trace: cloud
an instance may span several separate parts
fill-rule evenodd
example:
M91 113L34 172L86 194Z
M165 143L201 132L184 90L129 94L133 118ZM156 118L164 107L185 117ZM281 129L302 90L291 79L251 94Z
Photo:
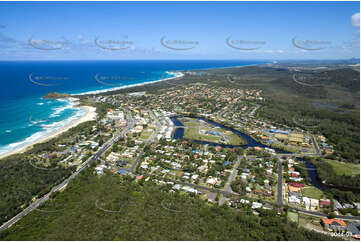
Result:
M282 54L287 53L283 50L279 50L267 49L256 49L258 50L254 50L250 52L250 53L252 52L257 53L261 53L276 54Z
M357 13L353 14L351 18L351 22L352 26L356 27L360 27L360 13Z
M0 42L5 43L16 43L16 40L2 33L0 33Z
M78 42L83 45L87 45L87 44L91 43L91 41L87 39L86 40L82 34L81 34L77 36Z

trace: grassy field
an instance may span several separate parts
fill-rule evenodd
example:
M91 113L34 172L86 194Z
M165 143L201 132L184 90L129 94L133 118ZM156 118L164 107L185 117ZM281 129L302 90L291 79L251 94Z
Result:
M236 134L225 129L212 127L203 122L199 122L195 119L191 118L182 118L178 120L180 120L186 128L185 127L184 138L192 140L198 140L211 142L220 143L221 141L221 137L216 135L209 135L204 133L204 132L209 131L216 131L221 133L227 136L229 140L227 144L236 145L238 145L245 144L245 140L241 137Z
M298 213L293 212L289 211L287 213L287 218L291 221L295 223L298 223L298 215L299 217Z
M230 133L226 135L229 137L231 145L232 144L236 144L237 145L246 143L245 142L245 140L241 137L234 133L230 132Z
M146 140L151 136L153 132L151 131L143 131L140 136L140 138L144 139L145 140Z
M317 231L324 231L323 227L321 224L321 220L319 217L304 215L306 214L299 214L299 225L310 230L313 229Z
M302 192L303 196L310 197L308 198L320 199L322 197L323 193L323 192L315 187L311 186L312 187L306 187L302 189Z
M343 162L336 161L334 160L324 159L324 161L328 162L332 167L337 175L354 175L359 176L360 174L360 164L347 163Z
M184 138L192 140L199 140L213 142L220 142L220 138L216 136L204 135L198 133L198 131L197 127L190 126L186 126L187 128L185 129Z

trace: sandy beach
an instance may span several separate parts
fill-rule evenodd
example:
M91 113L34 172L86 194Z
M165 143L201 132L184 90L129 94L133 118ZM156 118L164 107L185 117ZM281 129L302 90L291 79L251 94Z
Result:
M167 73L172 74L176 74L176 76L166 78L153 81L143 82L145 83L134 84L118 87L110 88L102 90L92 91L79 93L77 94L73 94L74 96L78 96L94 94L98 94L105 93L113 91L115 91L123 89L130 88L134 87L147 85L156 83L164 81L168 81L173 79L180 78L184 76L183 72L168 72L167 70Z
M11 155L18 153L22 153L30 149L34 144L41 143L53 138L75 126L79 125L81 123L88 121L95 120L96 116L95 107L87 106L82 106L78 107L81 109L86 110L86 112L83 116L78 119L74 120L68 124L59 129L55 130L47 135L44 136L22 147L6 153L0 155L0 159L4 158Z

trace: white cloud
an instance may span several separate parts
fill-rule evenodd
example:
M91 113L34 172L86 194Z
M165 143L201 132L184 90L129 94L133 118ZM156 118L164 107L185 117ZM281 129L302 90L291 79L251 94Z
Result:
M353 14L351 18L351 22L352 26L356 27L360 27L360 13L357 13Z
M81 34L80 33L77 37L79 43L83 45L91 43L90 42L90 41L84 38L85 37Z

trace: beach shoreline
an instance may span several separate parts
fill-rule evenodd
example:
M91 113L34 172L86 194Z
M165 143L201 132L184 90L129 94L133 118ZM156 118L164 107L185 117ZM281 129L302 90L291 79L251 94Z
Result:
M132 84L124 86L111 88L106 89L102 90L91 91L80 93L71 94L71 95L76 97L80 96L91 95L103 94L109 92L125 89L130 88L136 87L143 86L156 83L170 80L183 77L184 76L183 72L177 71L166 71L166 73L176 74L176 76L174 76L162 79L146 82L136 84Z
M0 159L2 159L15 154L23 153L29 150L36 144L45 142L51 139L56 137L81 123L88 121L95 120L97 114L95 113L96 108L91 106L79 106L78 108L86 111L85 114L60 128L49 133L35 140L30 143L18 148L8 152L1 154L0 155Z

